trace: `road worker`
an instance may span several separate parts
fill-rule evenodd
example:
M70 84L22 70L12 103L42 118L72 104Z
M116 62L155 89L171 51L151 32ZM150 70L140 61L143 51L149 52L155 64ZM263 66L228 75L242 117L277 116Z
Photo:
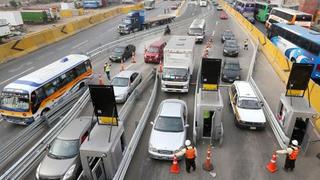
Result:
M197 152L196 148L192 145L190 140L186 140L185 143L185 148L184 148L179 152L175 154L178 157L183 155L185 156L186 170L189 174L191 166L195 172L196 168L195 160L197 156Z
M104 70L106 74L109 81L110 81L110 74L111 68L110 67L111 65L106 62L104 66Z
M287 154L284 168L287 172L289 168L292 172L295 167L295 162L300 151L300 147L298 145L298 141L296 140L292 140L291 144L287 149L281 150L276 151L277 154Z

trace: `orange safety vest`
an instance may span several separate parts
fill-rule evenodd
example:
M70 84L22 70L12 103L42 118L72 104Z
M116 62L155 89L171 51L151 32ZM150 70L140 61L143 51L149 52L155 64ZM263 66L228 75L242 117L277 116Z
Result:
M193 146L191 149L188 149L186 146L185 158L190 159L194 159L195 157L195 150Z
M292 160L296 160L298 155L300 151L300 149L298 148L292 148L293 150L291 154L289 154L289 159Z

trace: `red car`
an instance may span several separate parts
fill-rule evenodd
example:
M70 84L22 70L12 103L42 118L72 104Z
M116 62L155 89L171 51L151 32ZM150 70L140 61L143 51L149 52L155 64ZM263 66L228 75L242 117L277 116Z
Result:
M147 63L160 63L160 61L163 61L163 52L165 45L166 47L166 42L162 40L160 40L153 42L146 50L144 56L144 61Z
M224 19L224 20L228 19L228 14L227 16L226 12L222 11L220 14L220 19Z

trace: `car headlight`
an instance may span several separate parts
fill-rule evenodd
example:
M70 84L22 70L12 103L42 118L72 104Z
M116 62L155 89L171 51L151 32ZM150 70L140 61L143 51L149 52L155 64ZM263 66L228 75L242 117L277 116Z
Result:
M223 51L225 52L229 52L225 49Z
M64 174L63 180L66 180L70 178L70 176L71 178L73 174L76 166L74 163L68 170L65 175Z
M39 179L39 176L41 163L40 163L37 168L36 171L36 179Z
M223 75L223 78L227 78L227 76L225 75Z
M186 89L188 88L188 85L184 85L183 88Z
M117 96L118 98L123 99L125 96L125 94L121 94Z
M149 151L156 152L157 152L157 149L155 148L151 145L149 145Z
M240 76L236 76L236 79L239 80L240 80Z
M175 154L179 152L184 148L185 148L185 146L181 146L180 148L174 151L174 155Z

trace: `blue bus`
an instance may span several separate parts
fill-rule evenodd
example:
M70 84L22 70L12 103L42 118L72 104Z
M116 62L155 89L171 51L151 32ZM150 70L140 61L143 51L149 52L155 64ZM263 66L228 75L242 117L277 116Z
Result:
M303 63L314 64L314 69L311 78L319 83L320 77L320 33L297 25L293 25L282 23L274 23L268 31L268 37L274 45L278 47L291 62L299 63Z

